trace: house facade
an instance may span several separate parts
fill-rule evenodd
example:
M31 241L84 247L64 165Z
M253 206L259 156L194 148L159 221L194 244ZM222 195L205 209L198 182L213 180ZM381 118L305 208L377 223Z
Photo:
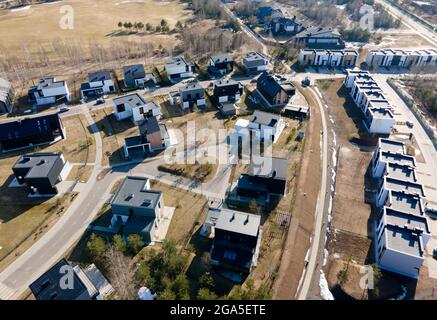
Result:
M134 93L119 97L113 99L113 113L116 119L119 121L130 118L134 124L138 124L148 117L160 117L162 114L160 107L156 103L152 102L146 102L141 95L137 93Z
M170 61L166 63L165 68L167 75L169 80L173 82L182 79L189 78L194 76L195 66L191 61L182 56L178 56L170 59Z
M117 89L115 84L117 81L113 72L111 71L100 71L98 72L89 73L88 78L88 82L82 83L80 88L81 94L81 99L90 100L98 98L106 94L115 93Z
M15 91L11 83L11 82L8 81L2 78L0 78L0 115L3 114L11 113L13 109L14 99L15 95Z
M295 95L296 91L295 87L291 82L287 81L282 81L273 75L264 71L257 80L257 85L256 89L261 99L266 107L273 108L283 108L289 103L291 98Z
M39 80L38 85L33 86L29 89L28 94L29 102L34 105L39 106L59 103L60 102L71 102L71 95L68 88L66 81L59 81L52 77L48 77Z
M299 64L306 66L315 66L338 67L355 67L359 55L356 50L339 50L317 49L301 49L299 56Z
M249 74L262 72L268 69L270 65L270 59L265 55L259 52L253 51L246 53L244 57L243 58L243 64L246 70Z
M0 153L21 149L54 142L65 138L65 130L58 113L58 112L49 114L30 116L11 120L0 123Z
M215 75L222 76L233 71L234 64L234 60L233 59L229 54L223 53L222 54L218 54L212 55L209 57L208 66L208 71L211 75Z
M205 92L204 88L200 84L197 80L196 82L190 83L181 88L179 92L180 100L180 105L183 110L189 109L191 107L195 104L199 107L203 107L206 105Z
M348 69L345 81L345 86L350 89L350 94L357 106L362 112L364 116L363 122L369 133L380 134L390 134L396 122L393 113L393 109L378 85L367 71L353 70Z
M214 84L213 95L214 99L219 103L238 102L240 98L243 93L243 87L241 83L231 79L229 80L222 80L218 81Z
M304 30L305 30L305 26L299 21L297 20L296 16L291 17L286 16L282 17L276 17L270 20L270 30L272 31L273 35L285 35L292 36Z
M399 67L404 68L427 67L437 67L437 49L432 48L430 49L383 49L371 50L367 53L366 60L367 65L371 68L386 67Z
M70 168L69 164L65 160L62 154L54 153L35 153L23 155L19 158L12 168L13 172L18 184L27 186L31 195L56 195L58 192L56 185L67 178Z

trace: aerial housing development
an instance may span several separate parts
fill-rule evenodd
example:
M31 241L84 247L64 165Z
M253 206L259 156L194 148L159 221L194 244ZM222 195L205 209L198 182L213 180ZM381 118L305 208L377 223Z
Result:
M220 312L229 317L243 315L238 307L266 307L265 317L277 318L268 300L437 300L437 52L435 1L366 1L152 0L130 1L100 0L0 0L0 280L0 300L84 300L97 301L134 300L150 313L155 307L161 316L207 318L213 313L202 300L215 300ZM162 305L156 300L175 301Z

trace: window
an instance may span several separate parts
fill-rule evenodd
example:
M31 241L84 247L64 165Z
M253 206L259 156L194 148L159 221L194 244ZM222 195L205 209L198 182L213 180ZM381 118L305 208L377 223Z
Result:
M144 114L144 107L140 107L139 110L139 112L140 114Z
M236 253L232 251L225 250L224 253L224 258L230 260L235 261L236 259Z
M125 105L123 104L118 105L116 106L117 110L118 113L123 112L127 109L125 109Z

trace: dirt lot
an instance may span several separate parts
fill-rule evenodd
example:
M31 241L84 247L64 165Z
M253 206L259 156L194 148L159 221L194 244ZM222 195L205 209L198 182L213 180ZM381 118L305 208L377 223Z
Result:
M321 125L320 112L315 99L310 92L303 90L303 94L311 107L311 117L308 124L306 132L306 138L303 150L302 162L296 188L294 201L290 202L292 215L285 245L281 259L281 263L275 285L274 299L294 299L300 278L301 278L304 267L304 260L309 247L314 223L314 216L316 201L320 188L321 173L320 152L320 131Z
M108 165L125 161L123 152L124 138L130 136L139 134L138 127L133 124L130 119L119 121L118 122L112 114L112 108L105 108L103 109L94 110L91 114L100 132L103 148L103 165Z
M54 40L61 39L69 42L80 41L84 43L97 41L109 46L112 42L122 39L127 40L144 41L144 34L132 35L127 35L121 31L117 25L119 21L129 21L133 23L139 21L156 26L163 19L167 20L172 29L178 20L184 21L191 17L191 13L185 10L185 5L177 1L158 1L152 0L130 1L108 0L95 0L91 3L86 0L70 0L32 6L28 9L16 11L0 10L0 36L2 40L2 45L9 50L22 50L23 46L30 48L44 47L49 51ZM64 6L70 6L73 14L73 29L60 28L61 19L66 13L60 13L60 9ZM165 35L154 38L148 37L148 40L164 43L166 41L175 41ZM89 26L92 21L92 27Z

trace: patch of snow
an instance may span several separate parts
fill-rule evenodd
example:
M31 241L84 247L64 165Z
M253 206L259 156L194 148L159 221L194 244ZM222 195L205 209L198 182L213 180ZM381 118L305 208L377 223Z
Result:
M13 9L9 10L12 12L15 12L27 10L31 8L31 6L29 5L26 6Z
M323 271L324 270L320 270L320 275L319 286L321 295L324 300L334 300L334 298L332 294L329 289L327 280Z
M326 265L329 253L327 249L324 249L324 255L323 266L324 266Z

